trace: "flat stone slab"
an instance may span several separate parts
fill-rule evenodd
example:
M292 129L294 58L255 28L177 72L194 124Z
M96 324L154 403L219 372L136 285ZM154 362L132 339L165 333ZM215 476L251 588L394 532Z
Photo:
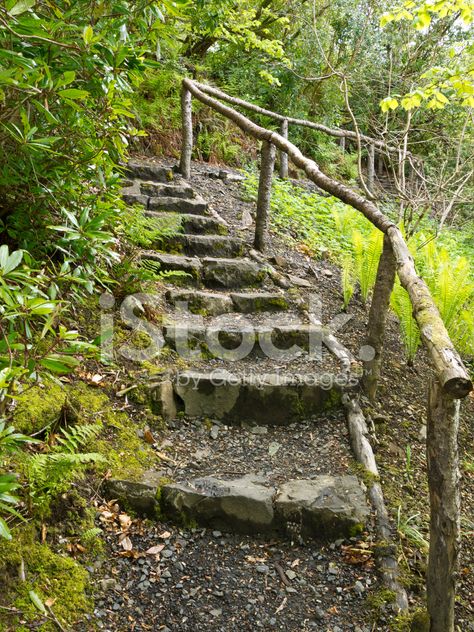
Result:
M132 186L129 191L126 189L122 191L121 196L123 201L127 204L132 206L136 204L143 206L147 209L149 197L148 196L137 193L135 189Z
M194 278L198 278L202 270L202 266L200 260L194 257L189 257L181 255L174 255L158 253L153 251L143 251L141 255L143 259L148 259L156 261L160 264L160 268L164 271L182 271L188 273Z
M202 260L203 266L203 277L206 283L212 286L233 288L257 284L263 282L267 274L265 267L253 261L246 259L211 258L209 257Z
M226 313L232 312L234 308L234 304L230 296L226 294L213 293L202 291L187 291L171 290L166 293L166 297L169 302L177 307L195 314L214 316Z
M179 483L167 485L162 488L161 499L161 508L164 513L202 525L222 530L243 533L264 532L274 527L274 513L272 500L276 490L270 487L265 486L262 479L249 475L241 478L228 481L210 477L195 479L187 484Z
M362 531L368 517L369 513L365 494L357 478L351 475L336 477L325 475L320 475L313 479L303 480L291 480L280 487L274 503L276 516L284 525L289 522L299 525L302 536L312 537L316 535L329 538L336 536L352 536Z
M156 517L159 506L157 499L158 482L151 477L138 482L122 479L110 479L104 482L104 495L109 499L115 499L119 501L123 507L140 515L144 515L152 518Z
M290 309L288 301L284 295L279 293L269 293L231 293L230 296L235 307L235 311L245 313L282 311Z
M127 165L125 173L131 177L147 180L152 180L156 182L168 183L174 180L175 175L172 169L164 167L150 161L130 160Z
M180 197L164 196L159 197L150 197L148 201L148 210L164 211L191 214L201 214L205 213L208 207L208 203L204 199L199 196L189 199Z
M261 477L250 474L233 480L225 480L210 476L192 480L186 483L165 484L161 493L161 510L164 514L186 522L237 533L284 533L292 537L298 535L305 539L333 539L337 537L352 537L363 529L370 513L365 494L356 476L338 476L321 475L309 480L290 480L277 490Z
M243 255L244 243L242 239L218 235L177 234L164 240L165 246L171 249L182 249L186 254L200 256L231 257L237 257Z
M174 383L174 390L186 414L191 417L205 417L221 420L228 423L254 422L258 425L286 425L298 420L305 419L316 415L323 411L340 405L341 397L341 390L336 376L311 374L298 376L287 376L280 374L249 375L241 377L223 370L217 370L210 372L185 371L177 373Z
M228 228L225 223L214 217L202 215L188 214L190 213L182 214L181 212L180 216L182 229L185 233L202 235L211 234L226 235L228 232ZM146 211L144 215L159 219L164 218L170 213L164 212L150 211Z
M151 197L171 197L176 198L191 199L195 197L194 191L190 185L186 183L174 184L170 184L159 182L147 181L149 182L140 182L140 190L142 194Z
M164 337L167 344L188 357L192 357L196 342L206 344L206 355L223 359L234 360L246 357L253 352L263 354L276 360L289 359L309 354L310 359L317 360L322 358L323 350L323 331L319 326L303 324L280 326L254 326L250 324L216 323L208 325L194 323L190 319L187 323L177 318L174 322L168 322L164 327ZM203 315L204 309L202 301L208 298L204 293L199 293L197 297L190 292L176 295L183 297L188 296L194 298L194 312ZM215 297L217 306L221 308L228 307L232 311L232 305L219 305L219 300L224 301L227 297L223 295L210 295ZM189 303L183 302L183 309L187 305L189 310ZM188 349L192 353L185 353Z

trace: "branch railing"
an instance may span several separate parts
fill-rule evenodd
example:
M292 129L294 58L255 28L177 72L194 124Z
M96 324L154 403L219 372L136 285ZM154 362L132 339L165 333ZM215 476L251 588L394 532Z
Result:
M381 365L386 317L396 272L411 301L414 317L435 370L435 376L430 385L427 438L428 479L430 493L430 549L427 580L428 604L432 632L454 632L455 579L459 544L459 501L457 436L459 406L457 401L467 396L473 387L470 377L450 338L426 283L417 274L414 262L400 230L374 203L346 185L324 174L314 161L304 156L297 146L288 140L288 124L303 125L340 138L356 137L354 132L332 129L320 124L284 116L231 96L215 88L186 78L182 84L182 126L183 134L180 170L185 179L190 177L193 140L192 111L192 97L235 123L243 132L262 143L262 155L257 208L255 247L264 251L267 240L271 185L276 148L287 158L282 161L284 172L289 159L308 176L319 188L359 211L384 234L384 250L380 260L369 319L367 342L374 347L375 358L366 364L366 387L371 398L375 396ZM220 101L225 101L280 121L281 134L260 126L235 109ZM362 135L362 139L375 149L399 152L384 142ZM373 166L373 150L369 159Z

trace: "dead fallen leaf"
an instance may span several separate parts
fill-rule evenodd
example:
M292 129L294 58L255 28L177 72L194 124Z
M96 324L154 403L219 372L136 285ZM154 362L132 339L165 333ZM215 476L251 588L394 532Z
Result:
M148 428L147 427L144 431L144 439L148 444L152 445L156 443L155 439L150 429Z
M156 545L152 547L149 548L146 552L147 555L156 555L160 553L165 547L165 545L163 545L159 544L161 545Z
M128 536L126 536L121 539L119 539L119 542L124 550L126 551L130 551L133 549L133 545L132 542Z
M171 532L167 531L162 532L164 533L159 534L158 538L159 537L161 539L169 539L171 536L172 535Z

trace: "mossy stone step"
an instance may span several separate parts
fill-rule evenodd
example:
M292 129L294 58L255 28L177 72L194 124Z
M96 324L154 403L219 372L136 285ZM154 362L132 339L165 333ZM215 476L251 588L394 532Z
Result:
M202 260L203 268L203 280L205 284L211 287L234 288L258 285L264 281L268 273L266 267L248 259L241 258L230 259L208 257Z
M169 290L166 294L167 301L182 311L209 316L215 316L234 311L234 303L228 294L220 293L214 293L196 290Z
M242 258L231 259L227 258L202 258L177 254L167 254L148 250L141 253L142 259L148 259L158 262L162 271L182 271L191 275L185 281L196 284L202 283L211 287L234 288L256 285L264 281L267 274L265 267L248 259Z
M189 234L206 235L212 234L225 235L228 233L228 227L224 222L215 217L203 215L189 214L180 213L181 227L185 233ZM145 211L146 217L154 218L158 220L165 219L170 216L170 212Z
M300 356L303 351L310 354L309 357L315 361L323 355L323 330L321 326L302 324L265 326L259 325L253 326L249 323L245 325L228 323L204 325L183 322L179 320L175 323L166 324L163 329L164 337L167 345L176 350L183 356L192 357L197 354L195 350L204 347L207 356L227 360L241 359L240 353L245 357L257 353L277 360L288 359Z
M244 250L244 243L242 239L218 235L205 235L183 234L182 233L163 239L163 247L170 250L177 250L189 255L224 257L237 257L242 255Z
M171 184L149 181L145 182L141 181L138 185L141 193L150 197L171 197L176 198L191 199L196 197L193 189L188 183Z
M260 425L287 425L296 421L316 416L322 412L341 405L341 389L338 383L338 376L319 375L315 372L305 375L268 374L239 376L224 370L207 371L184 371L176 374L173 385L176 407L190 417L204 417L221 420L226 423L239 424L243 421ZM160 394L162 385L158 383L151 386L151 401L162 401ZM158 409L154 408L155 414L162 414Z
M295 538L332 540L337 537L353 537L363 530L370 514L365 493L358 479L351 475L342 476L318 475L311 479L293 479L277 487L264 478L252 473L239 478L225 479L213 476L199 477L186 482L167 482L163 486L146 478L139 482L116 479L109 480L104 484L103 493L108 498L118 499L128 509L151 518L166 517L183 524L195 524L205 527L233 533L277 535Z
M261 312L275 312L288 310L290 306L288 300L284 294L275 292L232 293L228 294L188 290L169 290L166 295L167 301L173 305L177 306L181 303L181 308L194 314L214 316L232 312L250 313Z
M208 203L198 195L191 199L171 196L163 196L159 197L148 197L148 210L175 212L189 214L203 214L207 211Z
M175 175L173 169L168 167L164 167L150 161L142 160L130 160L127 165L125 171L126 175L132 178L137 178L145 180L150 180L162 183L170 183L175 179Z

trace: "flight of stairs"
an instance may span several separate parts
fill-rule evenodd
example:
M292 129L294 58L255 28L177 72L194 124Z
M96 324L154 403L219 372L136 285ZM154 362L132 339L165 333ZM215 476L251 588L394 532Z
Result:
M309 319L292 290L299 277L280 273L239 235L230 234L228 223L209 208L208 203L186 182L171 169L147 161L131 161L128 166L128 181L124 182L123 199L129 204L140 204L151 221L163 218L170 213L179 213L182 231L161 241L159 247L142 252L142 259L157 262L161 270L168 273L163 331L164 342L186 362L186 369L178 369L154 379L150 387L152 411L170 424L185 419L215 420L218 424L280 427L312 419L317 428L317 417L342 408L341 397L347 380L357 383L330 341L335 339L319 322ZM236 478L206 477L169 483L163 487L151 477L130 487L125 480L108 481L109 495L148 515L158 512L178 519L230 531L287 533L289 524L298 524L301 533L309 537L324 537L335 533L349 535L362 529L369 512L363 489L355 475L327 476L290 480L279 486L259 478L255 471Z

